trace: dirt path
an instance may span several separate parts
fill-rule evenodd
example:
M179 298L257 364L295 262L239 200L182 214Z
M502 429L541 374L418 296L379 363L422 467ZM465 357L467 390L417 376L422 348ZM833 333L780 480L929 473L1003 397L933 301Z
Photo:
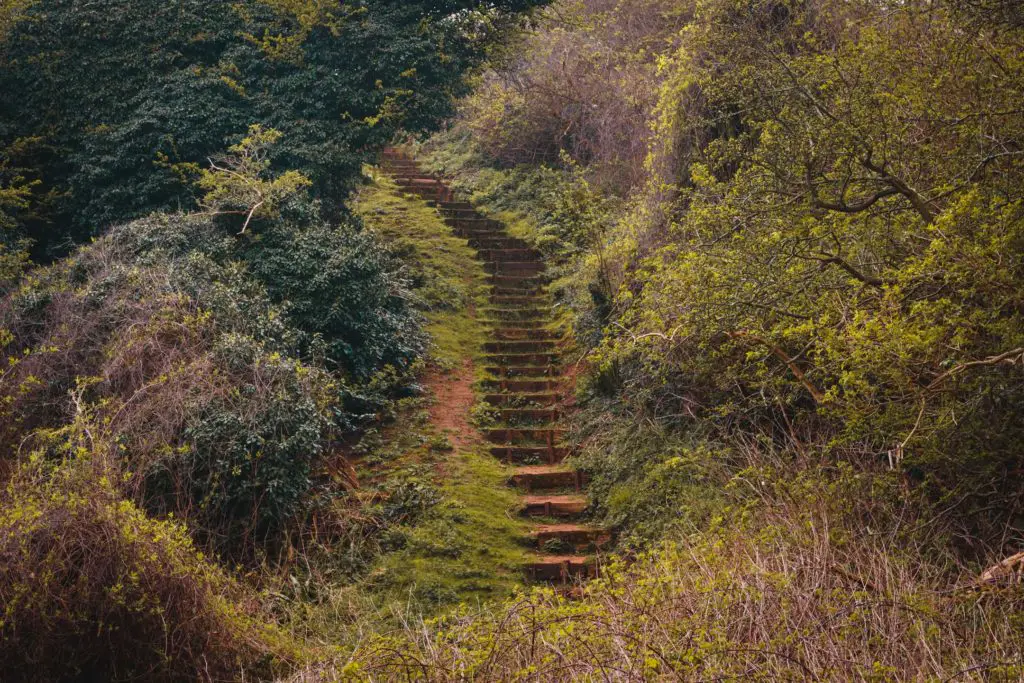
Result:
M469 421L470 412L475 400L473 385L475 377L472 360L466 359L461 367L454 371L447 373L438 372L429 374L424 381L434 400L429 410L431 423L448 437L455 449L465 449L479 444L482 440L479 434L472 426Z

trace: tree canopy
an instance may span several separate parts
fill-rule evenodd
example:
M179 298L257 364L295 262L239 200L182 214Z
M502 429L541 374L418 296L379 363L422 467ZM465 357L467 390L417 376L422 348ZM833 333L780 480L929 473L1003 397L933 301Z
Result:
M36 254L57 250L102 231L108 225L157 210L189 208L195 205L194 172L256 124L279 130L284 135L271 160L275 168L296 170L308 176L324 206L334 213L359 176L360 167L400 130L427 131L451 112L452 97L464 91L464 76L511 15L538 3L528 0L501 2L325 2L318 0L249 0L237 3L128 1L49 0L13 6L0 53L0 91L19 95L0 102L0 148L8 152L7 168L32 182L32 209L21 212L27 235L37 241Z

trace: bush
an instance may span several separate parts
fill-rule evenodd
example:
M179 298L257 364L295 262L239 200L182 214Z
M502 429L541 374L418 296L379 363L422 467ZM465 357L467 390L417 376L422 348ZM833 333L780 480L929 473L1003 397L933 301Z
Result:
M310 668L290 680L305 683L351 677L377 681L453 679L570 681L594 679L661 680L923 680L979 677L1011 681L1020 677L1024 635L1019 620L1024 594L1015 582L978 587L948 571L947 557L930 560L902 533L918 522L911 507L892 502L893 491L847 468L824 475L795 472L781 462L762 457L734 479L728 490L734 504L708 531L666 541L628 561L603 566L603 575L571 598L540 588L499 605L463 609L425 623L412 623L397 633L379 636L361 645L346 664Z
M242 676L267 677L274 652L286 654L291 646L270 628L261 625L245 593L211 565L193 547L183 526L176 522L152 520L115 490L117 469L108 469L110 454L83 445L75 447L72 460L52 470L38 462L23 469L0 496L0 675L6 681L75 680L132 681L237 680Z
M326 499L329 480L323 464L334 441L366 426L408 376L391 365L407 368L424 346L419 319L408 303L398 265L370 236L349 225L329 227L317 217L314 205L294 197L286 211L255 220L251 232L239 237L217 217L202 215L157 215L121 226L60 264L32 272L18 291L0 303L0 324L5 329L6 373L0 378L4 438L11 456L45 430L60 430L76 415L88 414L108 426L127 465L124 493L147 511L177 514L205 544L237 556L283 535Z

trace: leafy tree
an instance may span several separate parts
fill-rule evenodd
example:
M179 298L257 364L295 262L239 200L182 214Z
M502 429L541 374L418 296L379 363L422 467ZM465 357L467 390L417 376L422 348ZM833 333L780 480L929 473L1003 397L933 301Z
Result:
M24 18L13 25L0 53L0 90L19 94L0 103L0 143L36 136L42 141L30 166L44 193L54 193L52 216L27 223L28 234L37 240L39 253L99 232L107 225L156 210L193 207L196 199L189 183L174 171L182 164L202 164L255 123L281 131L285 138L269 161L277 170L294 169L309 178L317 195L334 215L365 162L400 129L416 131L430 128L451 112L451 98L464 90L463 74L482 57L486 45L499 35L506 13L529 9L536 0L507 0L500 2L339 2L260 0L226 3L108 0L86 3L73 0L46 0L27 7Z

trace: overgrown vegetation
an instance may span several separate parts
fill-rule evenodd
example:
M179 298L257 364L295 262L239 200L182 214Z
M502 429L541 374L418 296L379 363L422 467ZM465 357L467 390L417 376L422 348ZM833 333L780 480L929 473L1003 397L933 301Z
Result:
M521 54L487 76L453 128L429 148L433 165L449 171L487 207L518 213L535 242L563 262L562 298L576 311L578 337L592 340L583 390L596 408L583 414L581 437L600 445L587 460L610 505L618 485L641 490L674 455L675 446L608 458L609 435L643 432L692 453L709 447L727 462L737 440L765 440L794 453L817 452L831 460L904 477L912 494L936 503L962 524L956 534L967 559L1015 550L1020 544L1019 411L1021 380L1021 200L1020 25L998 8L955 3L894 5L727 1L665 6L656 2L557 4ZM619 81L652 96L633 100L636 116L602 105ZM527 155L499 144L521 131ZM638 137L644 141L644 155L631 152ZM490 114L505 109L507 128ZM636 131L619 140L605 131ZM606 71L580 66L599 59ZM565 135L547 138L539 132L558 129Z
M514 0L483 4L472 1L333 3L313 1L252 0L228 3L109 1L84 4L70 0L4 3L5 14L21 18L5 29L0 54L0 90L19 95L5 98L0 109L0 146L23 178L37 182L21 222L23 233L34 241L37 256L65 252L69 244L101 233L107 226L157 210L189 210L197 201L191 179L253 122L281 131L283 138L270 160L276 173L294 169L306 175L332 218L358 179L360 168L399 130L426 130L450 112L452 96L464 91L462 76L513 19L510 13L531 7L532 0Z
M0 679L657 680L665 679L1014 680L1024 677L1022 627L1024 375L1024 23L1016 3L960 0L558 0L524 19L536 2L247 0L233 3L0 0L0 91L0 163L0 478ZM472 310L486 302L482 268L430 208L379 177L345 204L383 144L433 131L454 113L447 129L416 148L422 160L547 256L577 392L572 434L575 464L588 471L594 518L617 533L600 578L570 596L543 589L515 592L524 552L505 471L472 436L467 419L485 424L493 408L471 404L481 332Z
M944 566L923 559L919 545L900 545L885 533L864 533L865 513L876 510L871 529L893 528L885 514L903 514L909 523L921 522L911 507L892 502L895 491L845 467L826 477L797 475L792 481L781 481L770 468L787 466L766 453L749 456L763 465L737 476L723 492L729 503L727 511L699 533L677 541L662 542L626 562L613 562L579 599L566 599L543 589L484 610L469 608L368 641L345 666L312 669L295 681L334 680L348 676L370 680L683 680L729 679L768 680L1016 680L1021 674L1020 590L1016 587L997 589L961 585L955 592L941 588L949 578Z
M1015 577L1022 557L1020 419L1022 348L1021 88L1022 25L1015 11L1000 3L661 2L584 2L556 2L523 40L494 62L449 128L418 151L484 209L504 218L557 264L555 291L580 343L575 441L599 518L618 531L618 550L631 559L573 604L539 597L414 628L362 654L363 672L382 679L457 671L485 677L612 678L1017 678L1021 653L1016 587L991 588ZM416 654L392 659L387 648Z
M400 131L418 133L435 127L495 39L513 27L534 2L324 3L320 2L164 3L39 1L0 3L0 87L7 95L0 105L0 336L5 357L0 378L0 474L5 486L0 528L5 565L0 576L0 678L7 680L216 680L265 679L319 653L257 623L282 617L272 596L298 585L297 555L309 565L321 550L348 565L331 588L352 586L385 549L374 501L360 497L354 462L362 438L394 414L396 403L417 392L416 377L429 337L412 255L387 246L343 205L362 178L362 166ZM388 480L390 524L414 523L418 508L433 508L434 494ZM366 555L345 543L372 547Z

